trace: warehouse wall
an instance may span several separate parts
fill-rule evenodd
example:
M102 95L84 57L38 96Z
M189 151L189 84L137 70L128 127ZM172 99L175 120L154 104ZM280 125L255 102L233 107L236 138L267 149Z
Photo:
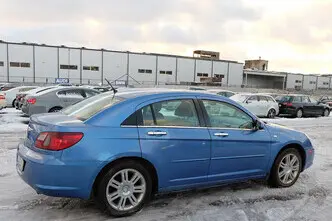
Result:
M178 70L177 83L184 82L193 82L194 80L194 69L195 61L194 59L184 58L178 58Z
M237 86L242 84L243 80L243 64L235 63L229 63L228 84L228 86Z
M317 76L305 75L303 77L303 89L306 90L315 90L316 88L317 80Z
M96 84L101 83L102 63L102 52L100 51L82 49L82 83L85 84Z
M129 72L130 76L134 78L135 80L140 82L141 84L152 85L150 84L155 84L156 78L156 56L152 55L131 54L129 56L130 63L129 61ZM136 82L129 78L129 82L133 84L136 84Z
M287 74L286 89L295 89L297 87L302 88L303 75L297 74Z
M330 82L331 84L330 79L329 77L323 77L319 76L318 78L317 87L319 89L329 89L330 87Z
M228 63L226 62L217 61L213 61L213 78L216 75L223 75L224 77L222 79L222 83L223 85L227 85L227 77L228 67ZM243 82L238 82L238 86L239 85Z
M57 48L49 47L35 47L35 82L40 83L54 83L56 78L58 77L58 50Z
M103 51L103 55L104 60L103 63L103 81L104 83L104 78L106 78L111 81L118 80L116 79L123 80L127 80L127 76L123 76L127 74L128 53L110 52ZM121 79L118 78L122 77L121 78Z
M7 44L0 43L0 82L2 81L4 82L8 80L7 77Z
M212 69L212 62L209 60L200 60L196 59L196 67L195 78L195 82L200 82L200 78L209 77L211 77ZM206 74L208 76L205 76ZM204 76L202 76L203 74Z
M70 78L70 82L73 83L80 83L81 67L81 63L80 59L81 59L80 53L81 53L79 49L60 48L59 51L59 77L62 78ZM61 68L61 66L63 66L66 65L72 66L74 67L70 69L68 68Z
M158 56L158 63L157 78L158 84L173 83L175 83L176 73L176 58L174 57Z
M8 46L9 64L10 62L9 73L9 81L20 82L24 81L25 82L33 82L33 47L30 45L23 45L9 44ZM21 64L26 64L29 66L24 66Z

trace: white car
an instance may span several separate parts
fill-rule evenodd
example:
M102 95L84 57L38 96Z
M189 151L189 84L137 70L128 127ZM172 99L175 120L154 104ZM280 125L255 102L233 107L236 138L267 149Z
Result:
M220 89L208 89L207 92L215 94L226 97L231 97L231 96L235 95L235 93L231 91Z
M258 116L263 117L273 118L279 114L279 108L278 104L273 97L268 95L254 94L237 94L229 98L239 103L253 113Z
M17 93L28 91L39 87L37 86L21 86L17 87L10 89L6 91L0 92L0 96L1 95L5 96L6 104L7 102L7 107L14 107L16 98L16 94L19 94Z

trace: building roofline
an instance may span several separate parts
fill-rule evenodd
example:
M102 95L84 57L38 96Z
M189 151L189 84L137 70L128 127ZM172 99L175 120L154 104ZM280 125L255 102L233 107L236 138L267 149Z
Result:
M0 45L1 43L6 44L16 45L29 46L33 46L46 47L55 48L72 49L79 50L96 51L100 51L118 53L128 53L140 55L160 56L167 57L190 59L200 60L218 62L223 62L239 64L244 64L244 63L236 61L230 60L224 60L218 59L218 60L206 58L201 58L188 56L176 55L158 53L154 53L138 52L127 51L111 50L102 48L100 49L93 48L79 47L74 47L62 45L58 46L56 45L40 44L36 43L20 42L22 43L16 42L12 42L0 40Z

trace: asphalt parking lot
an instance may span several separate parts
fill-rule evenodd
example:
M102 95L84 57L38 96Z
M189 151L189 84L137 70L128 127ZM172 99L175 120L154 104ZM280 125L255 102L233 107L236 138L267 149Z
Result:
M308 133L316 150L314 165L309 169L302 173L298 181L293 187L286 189L273 189L266 186L264 182L258 181L252 181L208 189L171 194L158 197L139 213L131 217L123 218L117 220L220 220L235 220L239 221L252 220L329 220L332 214L332 138L331 134L332 128L332 117L324 118L305 118L301 119L283 118L274 119L269 121L287 126ZM28 118L22 116L20 112L11 108L0 110L0 220L23 220L27 221L50 220L113 220L98 209L92 201L73 199L48 197L36 194L33 189L23 182L16 173L15 163L16 145L24 137L28 122Z

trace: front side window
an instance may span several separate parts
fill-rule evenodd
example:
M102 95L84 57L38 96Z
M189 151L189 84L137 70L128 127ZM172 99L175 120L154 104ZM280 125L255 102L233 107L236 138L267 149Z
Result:
M267 102L268 100L266 96L259 96L259 100L262 102Z
M193 100L172 100L168 101L164 101L155 103L142 108L139 114L142 116L142 122L144 126L167 126L190 127L198 127L200 126L195 106Z
M223 102L207 100L203 100L203 105L206 110L209 120L210 127L219 128L242 129L252 129L253 127L253 119L247 114L241 110L234 106Z
M310 103L310 101L308 97L304 96L303 98L302 96L302 102L305 103Z
M85 90L85 94L87 98L90 97L94 96L100 93L98 93L98 92L90 90Z
M301 103L302 102L301 97L297 96L293 97L293 98L292 102L297 103Z
M248 100L249 101L258 101L258 100L257 96L250 96Z
M83 95L81 90L66 90L62 91L59 91L57 94L59 98L77 98L84 99Z

